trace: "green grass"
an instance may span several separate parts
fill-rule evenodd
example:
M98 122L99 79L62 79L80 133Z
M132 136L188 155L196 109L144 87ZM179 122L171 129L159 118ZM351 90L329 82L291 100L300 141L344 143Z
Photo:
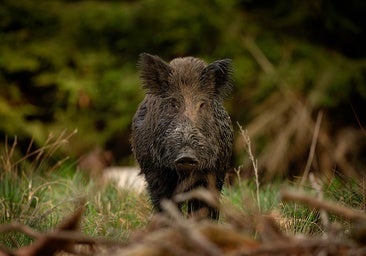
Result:
M223 201L232 205L241 211L247 214L256 214L269 215L274 217L282 230L289 235L312 235L321 234L326 231L320 217L319 211L298 203L286 203L281 201L279 197L281 190L298 191L299 187L298 183L286 181L275 181L260 186L259 193L259 203L257 202L256 185L254 178L247 180L240 180L232 186L225 187L223 191ZM347 178L333 177L332 179L324 182L322 188L324 199L333 202L364 211L365 209L365 198L363 185ZM350 221L334 214L328 213L328 218L330 222L336 222L341 225L344 232L347 233L350 228ZM308 183L301 190L317 199L318 193Z
M85 202L85 210L81 225L81 229L85 234L93 236L101 236L113 239L126 239L132 231L145 225L151 216L151 208L146 195L138 195L133 192L120 190L113 183L105 184L100 179L96 181L84 172L78 171L75 163L56 155L74 133L61 132L60 134L50 134L48 141L44 146L36 150L31 151L32 141L24 157L19 152L16 137L11 144L6 137L4 145L0 147L0 224L14 222L18 222L39 231L49 230L55 228L63 218L70 215L81 203ZM30 243L32 239L19 233L10 232L5 234L0 234L0 243L10 248L16 248Z
M134 231L147 225L152 214L152 208L147 195L119 189L114 183L103 184L95 181L84 173L77 170L76 165L66 161L49 168L50 172L46 170L45 162L40 159L27 164L23 163L29 160L15 161L11 148L6 150L0 154L0 224L4 223L17 222L27 225L39 231L52 230L65 217L73 213L80 203L85 202L86 206L81 225L82 232L88 235L96 237L101 236L107 238L119 240L126 240ZM281 189L298 189L298 184L284 181L273 181L272 183L262 184L258 191L255 179L239 180L235 184L224 188L222 198L222 202L229 206L237 209L244 214L271 215L276 219L280 227L288 235L302 234L306 235L319 234L325 231L318 211L296 203L285 203L280 200L279 196ZM334 178L323 183L322 189L325 198L350 207L365 210L364 186L350 180L338 178ZM10 248L16 248L31 243L31 238L19 233L0 234L0 243ZM341 217L329 214L330 221L337 221L343 226L346 233L349 228L349 222ZM318 195L308 183L303 190L315 196ZM219 221L225 222L225 217Z
M58 169L48 174L34 172L30 173L22 172L15 174L11 172L3 173L0 188L0 223L19 222L41 231L52 229L66 216L72 213L82 197L86 199L86 208L81 225L81 229L85 234L93 236L101 236L112 239L125 240L136 230L143 227L148 223L152 213L151 207L147 195L119 189L112 183L103 185L97 184L90 178L70 164L65 164ZM275 182L261 186L259 195L261 208L259 212L256 193L255 180L245 180L224 188L221 200L245 213L271 215L277 220L282 230L290 235L299 234L320 234L325 230L320 220L318 211L299 204L280 202L279 195L281 189L295 189L296 186L288 182ZM364 200L362 192L357 184L351 182L346 187L345 182L335 178L324 188L324 196L328 199L363 210ZM12 248L21 246L31 243L30 238L18 233L11 233L7 234L0 234L0 243ZM336 216L330 215L330 220L340 222L347 227L348 222ZM309 188L305 191L315 195L313 189Z
M85 233L94 236L103 236L115 239L126 239L132 231L142 227L146 225L152 213L151 207L145 194L138 194L132 191L118 189L115 184L109 184L91 197L90 196L87 204L85 216L83 223L83 229Z
M81 202L82 197L86 199L86 209L81 224L81 228L84 233L93 236L102 236L113 239L126 239L132 231L146 224L151 214L150 205L145 195L138 195L134 192L119 190L114 183L103 185L97 184L80 171L76 171L75 166L65 165L49 175L33 172L34 173L21 172L17 174L10 172L3 173L1 178L0 195L0 223L19 222L40 231L52 229L66 216L70 215ZM12 248L16 248L30 243L30 238L18 233L11 233L7 234L0 234L0 243Z
M10 172L2 175L0 190L0 223L8 223L14 221L23 223L39 231L53 229L66 216L73 212L81 198L86 198L86 208L81 224L81 228L84 233L93 236L101 236L113 239L124 240L128 238L134 230L144 227L148 223L152 213L151 207L147 195L119 189L112 183L102 186L75 169L73 165L67 164L50 174L20 172L17 176ZM288 182L276 182L260 186L260 214L271 215L275 217L283 230L289 235L298 234L318 234L323 232L324 228L321 224L318 211L299 204L284 203L279 200L279 191L284 188L294 189L295 186ZM259 213L254 180L245 180L229 187L224 187L222 200L245 213ZM361 209L363 205L363 197L359 187L355 183L345 186L343 182L338 179L334 179L326 188L324 194L326 198L347 205ZM17 233L10 233L6 235L0 233L0 242L12 248L21 246L29 243L32 239ZM347 222L335 216L329 216L334 221L340 221L346 226ZM310 187L307 192L314 194Z

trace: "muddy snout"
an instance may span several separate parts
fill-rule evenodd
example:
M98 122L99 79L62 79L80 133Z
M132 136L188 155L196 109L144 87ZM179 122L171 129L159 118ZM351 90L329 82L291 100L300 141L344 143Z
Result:
M178 172L179 171L190 171L196 169L197 169L199 162L197 158L192 150L185 150L180 153L174 161L175 166Z

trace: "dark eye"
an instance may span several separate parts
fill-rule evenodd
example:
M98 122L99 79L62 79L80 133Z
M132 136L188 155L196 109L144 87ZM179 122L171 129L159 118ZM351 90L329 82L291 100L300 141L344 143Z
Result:
M177 99L170 99L169 101L169 105L170 109L174 109L175 110L179 109L179 103Z
M201 101L199 107L201 109L205 107L206 105L207 104L203 101Z

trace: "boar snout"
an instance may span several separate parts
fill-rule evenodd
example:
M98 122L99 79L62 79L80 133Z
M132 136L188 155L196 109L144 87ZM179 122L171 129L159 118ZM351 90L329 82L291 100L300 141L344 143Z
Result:
M197 158L192 151L193 150L186 150L184 151L178 155L174 162L175 166L178 171L188 171L196 169L198 166L199 162Z

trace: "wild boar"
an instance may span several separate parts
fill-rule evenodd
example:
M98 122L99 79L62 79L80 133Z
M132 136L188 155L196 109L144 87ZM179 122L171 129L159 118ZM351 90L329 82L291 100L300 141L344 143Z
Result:
M148 191L154 208L158 211L162 211L160 203L164 199L172 199L175 195L200 187L209 187L209 181L213 179L214 186L218 192L222 190L226 172L230 164L233 140L233 130L231 120L223 105L223 100L232 92L231 75L231 60L227 59L219 60L207 65L204 61L193 57L175 58L169 64L157 56L144 53L140 55L139 66L142 86L146 93L144 100L140 104L132 120L131 142L132 150L141 168L141 172L146 178ZM204 207L208 209L208 216L214 219L218 219L218 210L199 200L193 199L188 201L188 213L193 213Z

